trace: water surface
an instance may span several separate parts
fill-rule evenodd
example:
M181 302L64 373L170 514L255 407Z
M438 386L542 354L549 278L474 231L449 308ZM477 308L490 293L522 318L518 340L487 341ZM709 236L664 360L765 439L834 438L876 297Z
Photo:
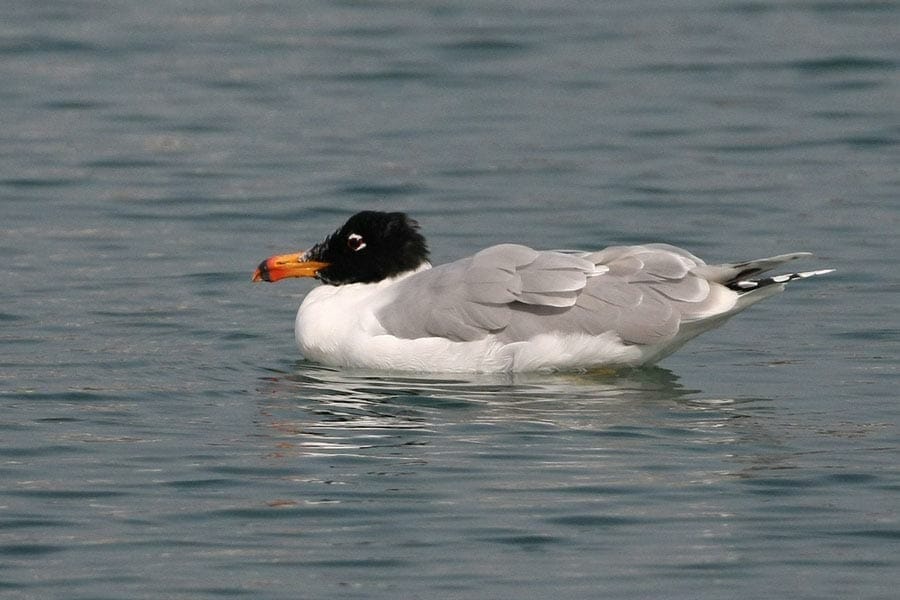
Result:
M515 2L274 2L13 2L0 7L0 406L0 590L9 598L705 598L893 598L900 580L898 558L898 278L898 6L892 2ZM700 338L656 368L615 373L502 377L379 373L325 369L303 361L293 344L292 317L310 282L251 286L252 267L270 253L303 249L361 209L407 210L423 224L436 263L459 258L492 243L515 241L543 248L595 248L614 243L667 241L717 262L809 249L837 273L803 283Z

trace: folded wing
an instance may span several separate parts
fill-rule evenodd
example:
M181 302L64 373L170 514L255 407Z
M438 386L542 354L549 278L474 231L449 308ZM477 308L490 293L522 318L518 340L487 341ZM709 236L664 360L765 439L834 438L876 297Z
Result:
M487 248L472 257L415 274L391 287L397 294L375 314L385 331L400 338L442 337L458 341L479 340L492 333L502 342L522 341L547 333L599 335L613 330L625 343L652 344L674 339L683 324L721 317L734 309L741 292L728 288L729 283L804 255L794 254L730 265L711 266L682 249L663 244L612 247L593 253L538 251L524 246L507 244Z

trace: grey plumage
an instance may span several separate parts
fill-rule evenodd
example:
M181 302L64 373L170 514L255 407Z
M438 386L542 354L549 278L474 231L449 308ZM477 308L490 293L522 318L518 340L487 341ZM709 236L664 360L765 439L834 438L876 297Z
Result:
M493 333L499 342L518 342L546 333L598 335L613 331L624 343L643 345L681 343L784 287L783 282L772 281L773 285L746 290L738 283L809 253L796 253L734 264L708 265L688 251L664 244L610 247L597 252L537 251L524 246L507 244L488 248L471 257L417 273L392 285L392 299L374 313L386 332L400 338L444 337L456 341L474 341Z

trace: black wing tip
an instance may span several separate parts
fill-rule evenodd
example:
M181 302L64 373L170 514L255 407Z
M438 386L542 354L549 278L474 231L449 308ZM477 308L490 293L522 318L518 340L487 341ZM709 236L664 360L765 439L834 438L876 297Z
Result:
M727 287L738 292L747 292L772 285L779 284L785 284L791 281L832 273L836 270L830 268L811 271L784 274L769 277L757 280L750 280L740 279L729 283Z

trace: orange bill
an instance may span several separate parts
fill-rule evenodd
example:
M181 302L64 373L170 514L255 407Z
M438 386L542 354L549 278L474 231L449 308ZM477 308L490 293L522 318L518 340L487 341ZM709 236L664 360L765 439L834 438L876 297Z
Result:
M253 274L252 282L266 281L275 282L285 278L296 277L315 277L319 270L329 266L329 263L304 260L304 253L298 253L272 256L261 262Z

